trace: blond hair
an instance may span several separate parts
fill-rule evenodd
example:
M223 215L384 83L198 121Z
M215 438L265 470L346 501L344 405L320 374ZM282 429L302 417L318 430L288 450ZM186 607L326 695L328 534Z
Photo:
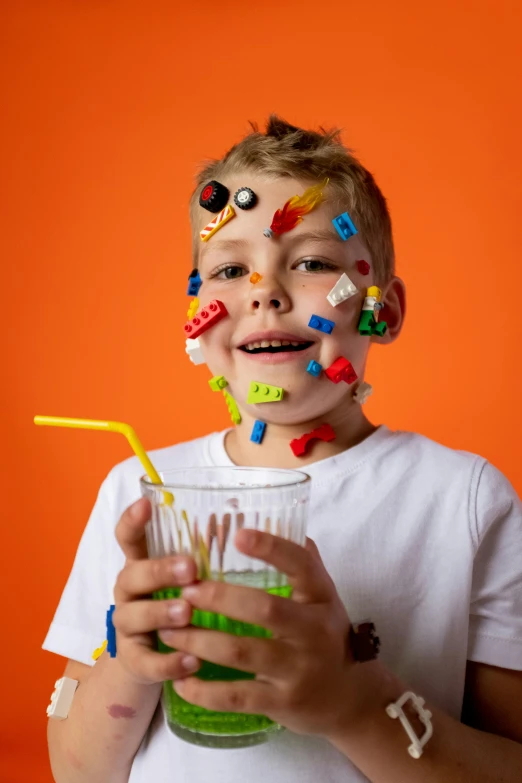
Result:
M395 257L390 216L385 199L371 174L341 142L339 129L327 131L322 128L320 133L295 127L275 115L270 115L265 133L260 132L254 123L250 123L253 131L236 144L220 159L206 161L197 175L195 189L190 200L190 213L193 230L193 266L197 266L200 241L198 228L199 210L199 196L203 185L210 180L224 181L227 176L248 170L270 177L293 177L300 180L319 182L329 177L328 193L333 193L340 211L347 211L355 224L363 241L367 245L372 257L375 284L383 286L395 273Z

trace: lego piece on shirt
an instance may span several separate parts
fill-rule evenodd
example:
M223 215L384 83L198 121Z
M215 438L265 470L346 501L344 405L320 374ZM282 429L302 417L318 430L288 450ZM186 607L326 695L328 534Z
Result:
M198 314L184 325L184 330L187 337L194 339L216 324L224 317L228 314L226 307L220 300L212 300L206 307L202 308Z
M112 617L115 609L115 605L111 605L107 613L106 621L107 633L107 650L111 658L116 657L116 635L115 628L113 624Z
M200 195L199 202L200 206L213 213L217 213L225 207L228 201L229 195L229 191L227 187L220 182L212 180L207 183L203 188Z
M55 682L55 689L52 694L50 703L47 708L46 712L48 717L53 719L62 720L67 718L74 695L76 689L79 683L77 680L67 677L63 677Z
M335 385L341 381L345 381L347 384L351 384L357 380L357 375L351 363L345 357L338 357L329 367L325 369L325 374Z
M252 442L259 444L261 443L265 432L266 426L266 422L261 421L257 419L254 424L250 438Z
M198 269L193 269L189 275L189 284L187 292L187 295L192 296L197 296L199 292L202 282Z
M225 390L223 390L223 394L232 420L235 425L241 423L241 416L236 402L234 398Z
M194 339L186 338L186 348L185 350L189 357L192 363L195 365L205 364L205 360L202 351L201 346L198 339Z
M353 396L354 400L362 405L366 402L368 398L373 392L372 386L364 381L362 381L357 388Z
M358 290L354 283L349 278L344 272L335 285L327 295L327 299L332 306L336 306L344 301L357 294Z
M317 362L313 360L311 360L308 365L306 369L307 372L316 377L320 377L319 376L322 370L322 365L321 365Z
M256 284L262 279L262 275L256 272L254 272L250 277L250 279L249 279L252 284Z
M200 231L200 237L202 241L206 242L236 214L234 209L231 205L227 205L205 228Z
M283 388L261 383L253 380L250 384L247 400L247 403L252 404L279 401L283 400L284 390Z
M358 233L358 232L347 212L345 212L333 219L332 222L341 239L345 240Z
M229 384L226 380L223 375L219 376L215 376L208 381L210 388L214 391L221 391Z
M290 442L290 446L295 456L299 457L304 456L307 452L311 441L318 439L328 442L336 438L332 427L328 424L324 423L317 428Z
M320 316L313 314L310 319L308 326L323 332L327 334L331 334L336 323Z
M108 642L105 640L102 645L98 648L95 649L92 655L92 659L96 661L97 661L99 657L100 657L107 647Z

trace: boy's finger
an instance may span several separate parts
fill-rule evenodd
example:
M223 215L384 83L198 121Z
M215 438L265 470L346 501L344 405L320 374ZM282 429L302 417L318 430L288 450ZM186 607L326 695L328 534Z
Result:
M149 595L155 591L190 584L197 580L197 566L195 560L189 555L178 555L171 557L129 561L118 575L115 587L115 596L117 603L132 600L139 597Z
M145 533L145 526L151 517L151 508L149 500L145 498L141 498L126 509L120 518L115 530L117 540L125 556L129 560L143 559L148 557Z
M242 528L236 535L236 546L243 552L272 565L280 572L288 575L288 581L294 589L293 600L305 603L318 603L330 600L333 596L332 581L326 570L318 552L314 553L308 546L304 547L293 542L259 530Z

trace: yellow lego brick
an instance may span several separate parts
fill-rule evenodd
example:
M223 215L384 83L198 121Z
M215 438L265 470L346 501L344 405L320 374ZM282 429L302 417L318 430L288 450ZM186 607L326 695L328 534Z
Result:
M105 650L107 647L108 642L109 641L105 640L102 645L102 646L96 649L95 650L92 655L92 659L96 661L101 655Z
M210 388L214 391L222 391L228 384L227 380L222 376L215 376L208 381Z
M219 213L200 233L201 240L205 242L209 240L213 235L217 231L225 225L236 214L234 208L230 205L228 205L223 209Z
M241 422L241 416L236 402L232 396L225 390L223 392L230 415L233 423L237 425Z
M188 311L187 312L187 317L190 321L195 316L199 307L199 299L200 298L196 297L191 300Z
M267 402L280 401L283 399L284 391L283 387L278 387L253 381L250 384L247 400L248 403L262 403Z

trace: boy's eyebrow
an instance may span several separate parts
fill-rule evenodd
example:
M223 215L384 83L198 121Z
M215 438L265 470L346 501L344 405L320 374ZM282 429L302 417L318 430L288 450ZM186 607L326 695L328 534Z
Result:
M288 238L294 245L306 241L329 241L333 240L339 243L344 241L339 236L336 231L328 229L318 229L289 235ZM207 244L203 251L204 254L207 248L217 250L231 250L235 248L245 248L249 246L250 242L244 238L233 238L229 239L215 239L211 244ZM287 237L286 233L283 237Z

